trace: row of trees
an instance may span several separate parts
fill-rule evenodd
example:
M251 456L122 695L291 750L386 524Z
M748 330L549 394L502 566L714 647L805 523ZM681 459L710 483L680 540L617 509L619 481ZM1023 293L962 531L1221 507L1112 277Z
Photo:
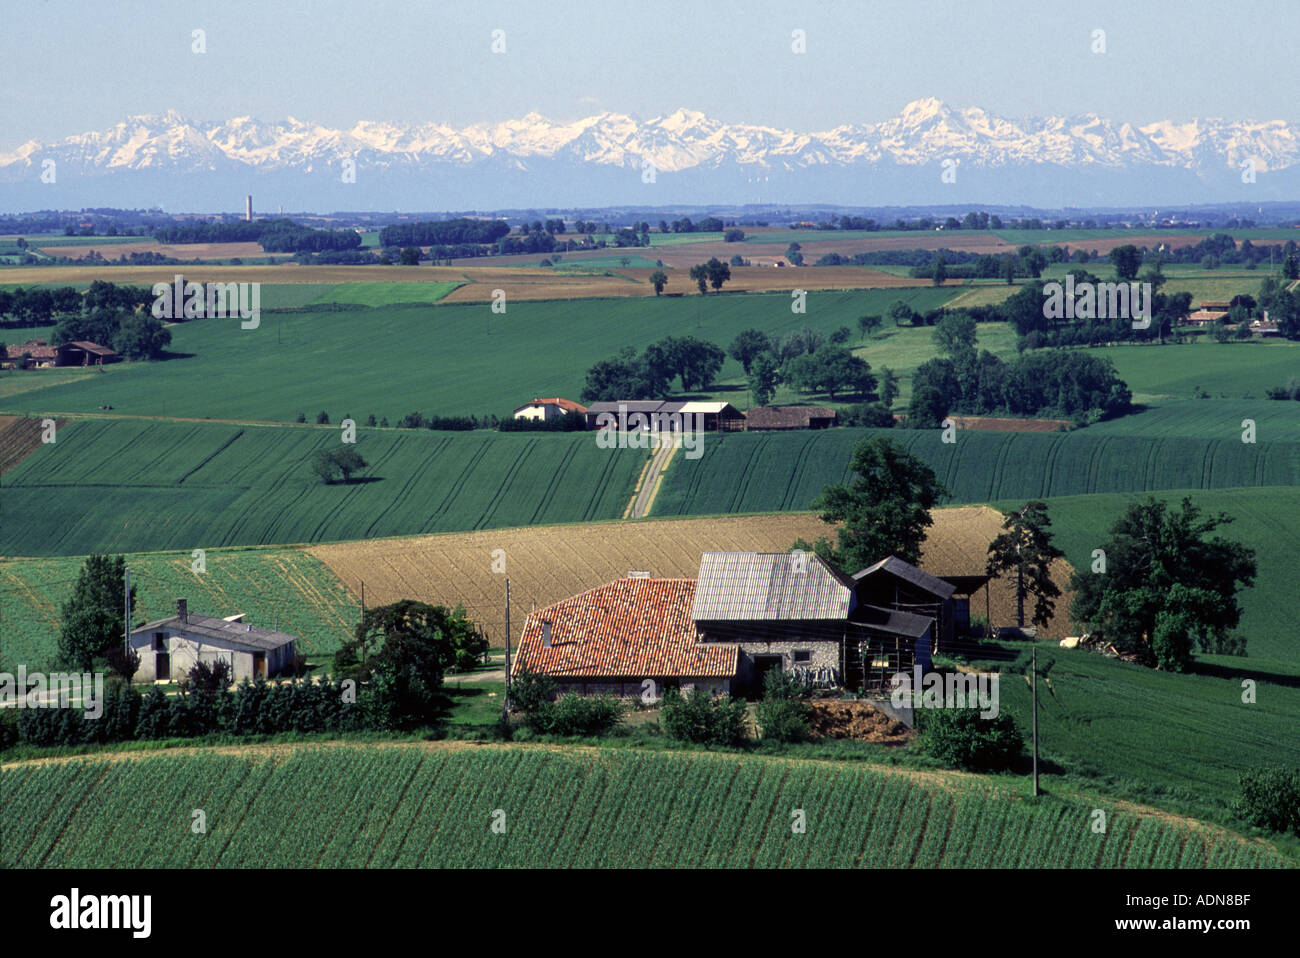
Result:
M708 388L716 378L726 358L722 349L714 344L691 337L669 337L649 346L639 356L630 345L616 356L598 363L589 369L581 398L584 403L647 398L664 399L670 394L673 380L677 378L683 391Z
M907 423L918 428L937 427L950 412L980 415L1000 414L1072 418L1083 424L1127 412L1131 406L1131 392L1108 359L1074 351L1048 350L1025 353L1008 363L987 350L960 343L946 356L929 360L915 370Z

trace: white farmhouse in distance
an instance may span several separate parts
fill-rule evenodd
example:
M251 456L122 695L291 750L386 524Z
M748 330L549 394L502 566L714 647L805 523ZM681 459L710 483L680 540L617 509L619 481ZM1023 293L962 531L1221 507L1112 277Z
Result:
M513 418L551 421L572 413L583 415L587 410L585 406L564 398L556 397L552 398L536 398L514 410Z

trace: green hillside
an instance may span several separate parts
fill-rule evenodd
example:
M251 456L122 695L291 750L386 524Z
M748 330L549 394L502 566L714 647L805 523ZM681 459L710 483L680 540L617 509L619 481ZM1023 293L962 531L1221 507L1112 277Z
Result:
M942 443L939 430L887 430L837 429L786 433L740 433L706 437L700 459L675 458L654 506L654 515L698 515L807 509L824 485L849 480L848 467L855 442L876 435L886 435L928 463L951 492L953 504L1105 492L1135 492L1165 488L1209 488L1300 484L1300 442L1241 443L1239 430L1222 439L1102 434L1089 429L1068 433L1018 433L958 430L955 443Z
M1248 668L1265 668L1272 661L1292 670L1300 665L1300 639L1296 633L1296 623L1300 621L1300 590L1296 586L1296 556L1300 554L1300 488L1294 486L1212 490L1164 491L1153 495L1174 505L1186 494L1206 513L1225 512L1236 520L1214 534L1241 542L1255 549L1258 574L1254 587L1241 593L1243 618L1239 631L1247 637ZM1115 494L1060 497L1048 500L1055 540L1075 568L1089 568L1092 550L1100 547L1111 524L1122 514L1128 502L1149 497ZM994 504L1003 509L1024 505L1021 498Z
M86 555L97 551L132 552L373 538L383 536L615 518L622 516L648 452L599 449L591 434L507 434L485 431L462 433L360 428L356 448L370 465L352 483L324 485L310 467L315 450L341 448L338 427L251 426L136 420L82 420L61 428L56 443L41 446L3 477L4 522L0 527L0 555Z
M193 867L652 867L1278 867L1288 863L1273 847L1223 831L1114 807L1104 800L1074 797L1030 799L977 777L889 774L858 765L722 755L528 747L360 746L159 754L5 766L0 772L0 812L13 839L0 846L0 867L72 868ZM1110 812L1105 833L1094 833L1089 824L1097 806ZM151 828L129 827L128 808L147 815ZM206 833L191 831L195 807L205 811ZM796 809L803 812L805 831L792 829Z

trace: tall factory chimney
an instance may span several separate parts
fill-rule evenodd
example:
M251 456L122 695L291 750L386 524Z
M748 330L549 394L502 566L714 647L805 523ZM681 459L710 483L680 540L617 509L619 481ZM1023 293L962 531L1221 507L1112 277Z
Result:
M246 195L245 202L245 221L252 221L252 195Z

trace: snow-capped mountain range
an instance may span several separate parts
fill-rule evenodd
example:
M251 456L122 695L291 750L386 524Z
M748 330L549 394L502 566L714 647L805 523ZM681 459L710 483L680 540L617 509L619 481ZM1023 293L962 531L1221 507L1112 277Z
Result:
M1011 119L974 107L959 110L930 97L909 103L898 116L877 124L847 124L817 133L724 122L685 108L649 120L608 112L561 124L533 112L519 119L457 128L436 122L417 125L363 121L344 131L290 117L273 123L242 116L221 122L199 122L176 113L130 117L115 126L48 143L30 141L0 156L0 200L10 209L78 205L162 205L175 209L237 209L245 192L295 209L444 208L705 202L832 202L852 204L970 201L1074 205L1294 198L1300 179L1300 125L1285 122L1200 119L1133 126L1090 114Z

